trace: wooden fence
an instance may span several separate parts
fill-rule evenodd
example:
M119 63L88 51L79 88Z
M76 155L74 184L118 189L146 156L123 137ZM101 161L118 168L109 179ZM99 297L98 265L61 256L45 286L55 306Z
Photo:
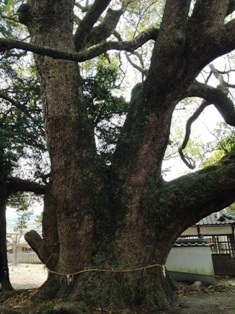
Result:
M35 252L32 252L28 253L18 253L17 256L17 262L20 263L33 264L37 264L42 263L38 257ZM8 263L14 263L14 258L15 258L14 254L10 253L7 254L8 259Z

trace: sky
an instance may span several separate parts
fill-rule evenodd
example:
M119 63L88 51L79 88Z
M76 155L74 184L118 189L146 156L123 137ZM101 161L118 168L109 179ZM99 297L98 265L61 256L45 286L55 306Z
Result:
M11 207L7 207L6 213L7 227L7 232L14 232L14 230L13 230L17 223L18 219L18 215L16 209ZM43 209L43 205L41 204L34 204L33 208L28 209L33 212L33 213L30 219L32 221L34 221L35 218L41 214ZM29 222L28 227L30 230L31 223L30 224Z
M215 141L215 137L213 135L213 130L216 128L217 124L224 121L220 114L214 106L211 105L206 108L198 118L192 125L191 130L191 134L192 138L200 140L204 143ZM176 178L181 175L188 173L192 171L181 161L180 156L164 164L171 167L171 171L167 173L164 179L168 181ZM223 56L218 58L211 63L217 70L221 71L225 71L231 68L234 68L233 63L233 58L229 59L228 56ZM205 82L205 78L207 78L210 71L210 67L208 65L204 70L204 76L200 74L197 79L199 81L203 83ZM227 76L223 75L225 80L229 79L229 83L235 85L235 72L231 72ZM215 87L218 85L218 80L212 74L208 82L209 85ZM185 123L182 127L184 132L185 128Z
M199 119L194 122L191 129L191 134L190 138L196 139L197 141L201 141L204 143L215 141L215 137L213 135L213 131L216 127L218 123L223 122L223 120L221 116L218 112L213 106L209 106L201 115ZM193 171L188 168L181 159L179 155L179 156L168 161L163 163L164 167L171 167L171 171L166 173L164 177L165 180L168 181L172 180L180 176ZM182 127L185 128L185 125Z

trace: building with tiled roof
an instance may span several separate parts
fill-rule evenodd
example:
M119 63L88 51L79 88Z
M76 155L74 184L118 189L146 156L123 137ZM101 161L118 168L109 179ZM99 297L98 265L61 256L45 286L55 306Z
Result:
M235 275L235 216L228 214L228 210L225 209L221 211L214 213L202 219L197 223L184 231L180 238L187 242L189 239L202 238L206 243L210 245L211 249L213 264L215 275Z
M196 224L197 226L218 225L231 225L231 224L235 225L235 217L232 215L228 214L226 210L224 210L219 212L213 213L210 215L202 219L197 223Z

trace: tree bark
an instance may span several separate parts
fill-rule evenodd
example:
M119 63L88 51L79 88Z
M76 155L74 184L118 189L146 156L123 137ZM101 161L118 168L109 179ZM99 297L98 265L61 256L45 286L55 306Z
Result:
M10 282L9 275L9 271L7 259L7 252L6 231L6 211L7 189L7 184L6 167L4 161L4 153L2 149L0 149L0 250L2 251L3 255L3 262L5 273L5 278L3 284L3 290L11 290L13 289Z
M45 263L50 253L58 255L58 262L50 266L54 279L64 283L52 292L73 299L81 299L89 304L109 310L120 310L128 307L148 312L168 309L175 300L175 296L166 278L165 265L168 254L174 242L184 229L216 209L220 209L235 200L235 167L232 159L208 169L178 179L168 183L163 181L161 177L162 160L168 143L172 116L176 104L185 97L185 92L193 82L201 69L216 53L220 54L222 45L221 19L226 15L229 2L215 1L219 6L213 5L213 13L220 12L209 21L204 13L203 1L199 1L195 12L189 20L190 0L177 1L167 0L158 39L155 43L150 68L145 82L136 89L131 100L129 113L122 131L111 166L103 165L96 151L93 130L89 122L83 98L79 68L74 61L56 60L47 56L34 56L40 78L45 112L45 121L48 147L51 161L51 176L46 198L43 222L44 228L44 240L29 234L29 239ZM26 22L31 36L32 43L42 46L75 52L72 17L74 1L29 0ZM81 32L77 31L75 37L76 47L80 47L77 41L80 37L82 48L98 17L94 8L101 2L97 0L87 15L87 20L91 16L88 24L81 23ZM202 25L203 37L196 34L195 21L197 15ZM215 31L213 38L204 26L202 17L207 20L211 29ZM217 53L207 43L209 34L217 46ZM100 10L104 10L110 1L106 1ZM216 41L216 31L220 36L220 41ZM216 22L221 28L215 30ZM51 276L44 288L50 284ZM211 1L205 1L207 7Z
M29 180L23 180L18 178L8 177L6 161L5 160L4 152L0 150L0 240L1 238L0 245L0 250L3 252L4 266L6 276L3 285L3 290L13 290L12 286L10 282L9 273L7 254L7 232L6 211L7 201L10 195L17 192L33 192L37 194L44 194L46 187L37 183L28 181Z

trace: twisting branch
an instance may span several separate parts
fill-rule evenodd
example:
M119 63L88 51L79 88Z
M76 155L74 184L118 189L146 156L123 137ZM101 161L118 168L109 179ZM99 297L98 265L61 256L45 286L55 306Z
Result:
M184 141L179 149L179 153L182 159L187 166L191 169L195 168L195 164L189 156L184 155L183 151L187 144L190 136L192 123L197 119L206 107L213 104L219 112L224 119L226 123L232 126L235 126L235 110L234 105L231 99L227 95L227 90L225 90L224 81L220 76L217 76L218 73L214 73L218 78L220 83L218 87L216 88L195 81L187 90L187 97L199 97L204 99L199 108L195 112L188 120L186 125L186 129ZM211 66L211 70L215 72L215 68Z
M74 38L76 50L79 51L84 50L84 49L103 42L113 34L116 32L115 29L120 19L120 18L127 9L128 5L135 0L129 0L127 1L122 1L122 7L118 10L114 10L110 8L107 11L105 17L100 16L96 15L97 21L101 23L97 26L92 28L86 33L80 28L82 28L81 23L83 26L83 21L75 17L79 26L75 34ZM86 5L86 7L80 6L82 5L74 4L80 8L82 12L86 12L91 9L92 11L92 5ZM89 14L85 17L89 19ZM97 9L95 13L98 13ZM87 23L84 25L87 27ZM81 40L83 37L83 43Z
M204 100L199 107L194 113L188 120L186 124L185 136L182 144L179 149L179 153L182 160L190 169L194 169L195 167L195 161L190 157L183 153L183 151L186 147L190 137L191 131L191 127L194 121L198 120L197 119L207 106L211 104L210 102Z
M196 82L194 82L189 88L187 91L187 97L199 97L204 99L208 101L209 103L214 105L221 115L227 124L232 125L230 126L235 126L235 110L234 105L232 101L227 95L227 93L225 93L223 89L220 89L220 86L216 88L207 85L202 83Z
M43 47L38 45L10 39L0 38L0 52L7 51L13 49L18 49L32 52L37 54L44 55L51 57L55 59L62 59L75 61L79 62L83 62L89 60L102 54L110 50L116 50L120 51L122 50L132 52L150 40L156 40L158 33L158 29L153 28L143 32L131 41L115 42L106 42L88 49L85 51L79 53L71 51L62 51L52 48Z

